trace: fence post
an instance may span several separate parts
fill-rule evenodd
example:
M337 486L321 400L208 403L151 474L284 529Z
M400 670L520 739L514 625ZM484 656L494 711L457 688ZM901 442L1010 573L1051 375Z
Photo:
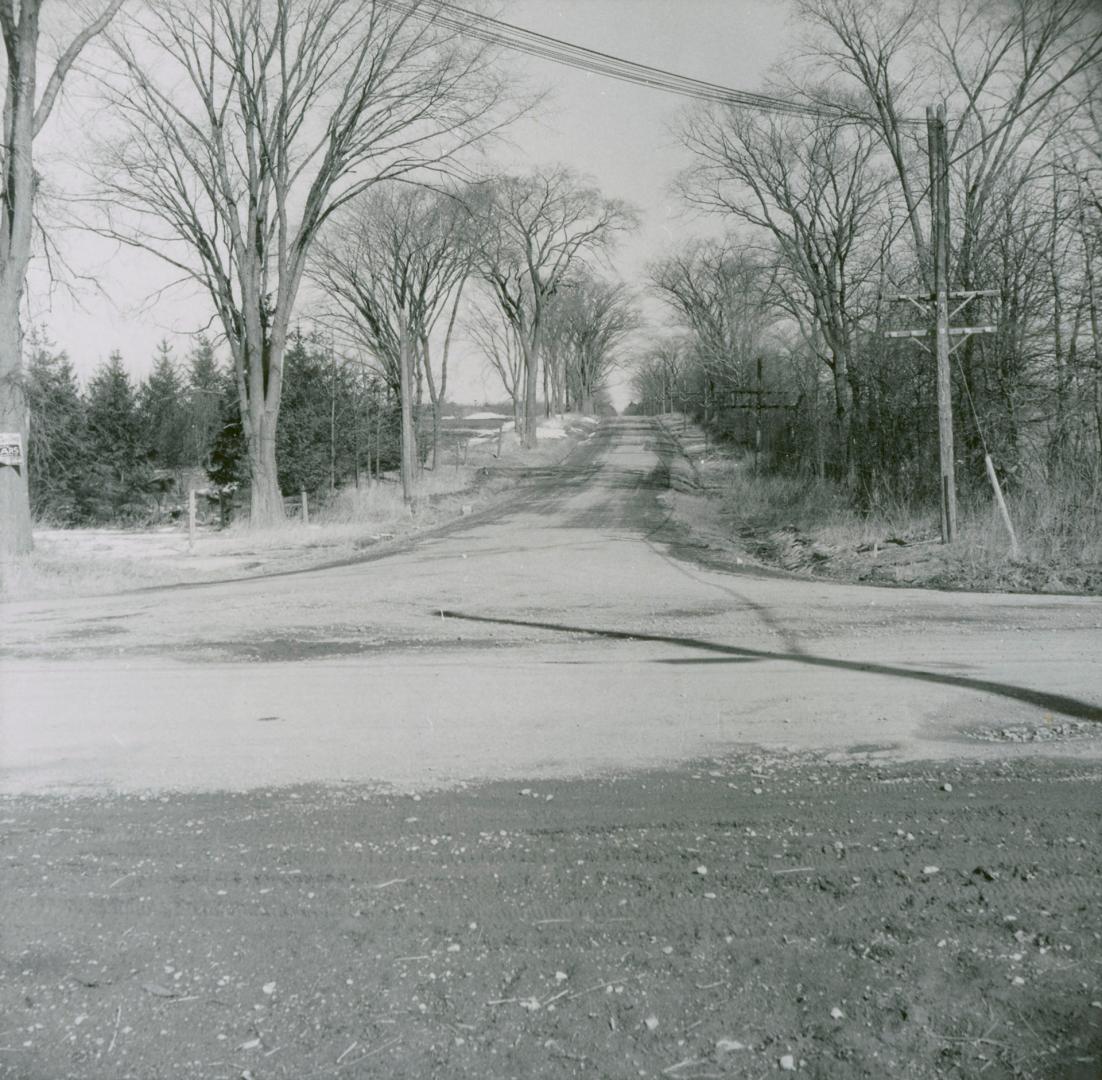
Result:
M301 518L303 524L309 524L309 515L308 498L306 490L302 490L300 494L301 502Z
M189 488L188 493L188 536L189 552L194 550L196 535L196 492L194 488Z

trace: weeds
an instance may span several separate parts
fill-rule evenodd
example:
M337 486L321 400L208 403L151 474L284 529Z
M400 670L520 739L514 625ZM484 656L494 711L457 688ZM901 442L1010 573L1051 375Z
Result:
M879 491L866 512L858 510L845 486L831 481L754 472L748 459L716 458L704 466L708 490L718 498L729 528L743 537L760 557L793 569L817 569L859 579L952 587L1091 592L1102 590L1102 486L1090 476L1068 473L1057 483L1039 477L1006 494L1019 545L1017 557L987 487L965 492L959 500L957 538L951 546L940 546L939 506L916 506Z

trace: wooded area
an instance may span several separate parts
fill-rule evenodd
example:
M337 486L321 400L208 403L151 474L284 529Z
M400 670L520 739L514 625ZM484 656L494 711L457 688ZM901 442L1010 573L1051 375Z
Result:
M36 330L28 336L27 394L34 422L29 456L32 509L39 523L58 526L133 524L179 519L190 487L218 495L227 513L248 492L249 464L232 369L217 360L210 340L201 337L181 362L162 344L148 380L135 385L117 351L99 367L84 389L79 385L70 362ZM287 382L276 448L280 496L332 493L345 485L368 485L399 465L399 406L395 389L363 367L345 362L329 342L293 331L286 354ZM430 453L431 426L422 424L418 461Z
M805 107L796 115L766 116L724 106L702 106L685 115L679 132L695 161L678 182L683 198L725 224L727 239L690 243L651 264L651 284L682 331L655 344L637 372L637 397L645 411L685 410L750 446L755 426L764 425L770 467L844 484L859 509L900 501L929 506L939 499L936 368L931 346L933 273L924 102L945 102L948 112L951 313L957 326L994 326L991 335L953 334L951 366L957 473L965 493L986 485L984 461L988 452L1012 489L1060 487L1085 515L1098 506L1102 469L1102 368L1100 364L1098 272L1102 235L1102 115L1099 104L1102 33L1098 8L1086 2L926 5L807 0L799 5L804 46L785 75L789 99ZM912 328L918 337L891 338L889 332Z

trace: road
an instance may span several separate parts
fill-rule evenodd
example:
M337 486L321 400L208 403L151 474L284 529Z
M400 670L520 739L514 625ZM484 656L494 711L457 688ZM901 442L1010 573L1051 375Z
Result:
M970 741L971 727L1102 719L1102 604L1088 598L967 594L854 586L778 575L717 560L672 519L664 496L674 451L648 419L609 419L559 474L540 479L494 510L432 534L387 556L309 572L99 597L3 604L4 638L0 655L0 790L10 793L55 791L244 790L302 782L346 782L414 789L467 780L608 773L695 759L744 745L913 760L1048 753L1068 755L1070 743L1005 744ZM1079 757L1102 757L1102 739L1075 741Z

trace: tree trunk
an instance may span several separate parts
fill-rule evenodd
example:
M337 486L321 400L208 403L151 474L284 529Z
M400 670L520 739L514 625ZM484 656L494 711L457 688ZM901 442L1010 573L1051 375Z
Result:
M250 526L255 527L267 527L281 523L285 517L282 495L279 484L276 457L276 418L265 411L261 413L248 444L248 457L251 485L250 512Z
M4 28L8 64L3 123L5 145L2 160L3 213L0 217L0 432L20 436L24 463L19 466L0 465L0 558L10 558L31 552L33 545L29 500L27 456L30 424L23 380L20 310L30 255L36 182L32 157L35 129L37 59L40 0L30 0L22 5L17 24ZM6 4L8 21L16 20L11 4Z
M533 334L531 338L522 334L522 343L525 371L524 421L523 448L527 450L536 449L538 442L537 428L538 424L537 405L538 399L539 351L537 334Z
M400 468L403 498L407 506L411 506L413 498L413 472L416 448L413 425L411 353L407 323L402 315L399 327L399 360L401 427L401 461Z
M29 418L21 370L22 335L19 318L17 297L13 303L6 300L0 304L0 433L19 435L23 449L23 465L0 465L0 560L29 553L33 546L29 500L27 459L29 440Z
M430 343L427 334L422 334L420 347L432 411L432 468L434 472L437 468L438 460L440 428L443 408L443 391L438 392L432 371L431 362ZM446 360L445 358L444 376L446 380Z

